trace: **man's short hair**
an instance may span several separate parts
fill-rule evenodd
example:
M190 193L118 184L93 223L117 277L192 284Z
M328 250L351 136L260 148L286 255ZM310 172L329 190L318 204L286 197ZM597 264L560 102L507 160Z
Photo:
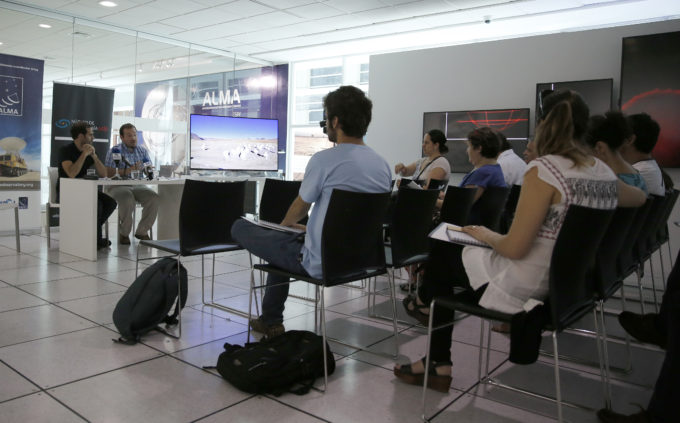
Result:
M503 133L499 131L495 131L496 134L498 138L500 145L500 151L502 152L507 150L512 149L512 145L508 142L507 138Z
M467 136L468 140L473 148L481 147L481 155L486 158L493 158L497 157L500 151L500 144L499 139L494 131L488 127L481 127L470 132Z
M640 113L628 116L628 122L635 136L634 147L639 151L646 154L650 154L657 143L660 132L660 125L646 113Z
M336 90L329 93L323 98L323 103L326 114L326 118L329 126L333 118L337 117L339 125L347 136L352 137L359 138L363 137L366 133L372 117L372 101L368 99L363 91L353 86L341 86Z
M87 133L88 128L92 127L91 125L86 122L82 121L79 121L72 124L70 130L71 135L73 140L75 140L81 134L86 135Z
M124 135L124 131L127 129L130 129L136 132L136 128L133 124L129 123L124 123L119 129L119 135L121 139L122 139Z

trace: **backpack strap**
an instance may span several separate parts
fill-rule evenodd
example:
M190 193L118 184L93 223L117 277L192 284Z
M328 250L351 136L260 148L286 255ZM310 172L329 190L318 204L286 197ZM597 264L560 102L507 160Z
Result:
M133 339L127 339L121 336L117 339L112 339L113 342L126 345L134 345L137 343L138 343L139 338Z

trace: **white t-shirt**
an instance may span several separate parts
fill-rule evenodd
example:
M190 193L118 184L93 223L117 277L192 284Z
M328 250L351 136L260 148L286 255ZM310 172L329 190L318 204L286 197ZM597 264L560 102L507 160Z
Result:
M644 180L649 194L653 194L661 196L665 195L665 188L661 171L657 163L654 159L640 160L632 165L640 174Z
M524 174L527 166L524 160L517 155L511 148L502 152L497 158L497 162L501 167L506 183L510 188L513 185L522 185Z

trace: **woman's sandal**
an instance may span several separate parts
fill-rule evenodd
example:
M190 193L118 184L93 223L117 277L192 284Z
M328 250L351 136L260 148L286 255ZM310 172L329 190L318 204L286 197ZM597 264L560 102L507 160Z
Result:
M428 387L442 393L446 393L448 392L452 382L452 377L449 375L440 375L436 373L436 368L443 366L451 366L452 362L438 362L430 361L430 367L428 371ZM398 368L394 367L394 375L399 379L406 383L414 385L423 385L424 381L424 373L413 373L411 364L405 364ZM421 361L424 368L425 359L424 357Z
M402 302L404 307L407 314L412 317L419 321L423 326L428 326L429 322L429 305L418 305L416 297L414 295L410 295L405 297ZM424 312L426 309L428 313Z

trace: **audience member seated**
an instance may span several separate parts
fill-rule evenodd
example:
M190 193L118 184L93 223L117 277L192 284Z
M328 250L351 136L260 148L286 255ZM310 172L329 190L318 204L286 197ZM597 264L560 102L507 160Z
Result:
M654 344L666 350L666 355L655 385L654 391L646 409L632 415L626 416L604 408L598 412L599 419L605 423L680 422L680 410L677 406L677 402L680 397L680 385L678 377L680 373L680 274L679 253L669 276L659 312L642 315L630 312L624 312L619 315L619 321L622 327L631 335L642 342Z
M610 111L603 115L597 115L590 118L587 132L585 138L585 142L591 149L594 155L608 165L621 180L628 184L639 188L647 193L647 187L643 178L634 167L624 160L619 151L621 147L625 142L634 136L623 114L617 111Z
M270 263L287 271L319 278L323 276L321 258L321 239L325 216L332 193L335 188L357 192L377 193L390 191L391 171L388 163L372 149L364 143L363 138L371 121L372 103L360 89L352 86L343 86L325 96L323 101L325 121L324 131L331 142L337 143L336 147L314 154L307 165L298 197L294 200L280 225L297 227L300 220L305 217L314 203L304 235L264 228L240 218L231 227L232 237L248 251ZM289 289L287 277L268 272L267 285L262 303L262 315L248 322L252 329L271 337L284 333L283 314Z
M548 292L549 265L553 248L568 207L572 204L601 209L612 209L618 206L640 206L646 198L643 192L618 180L609 167L586 152L580 140L585 132L588 120L588 107L579 95L571 90L555 91L543 101L546 119L538 125L535 145L539 158L531 161L525 174L515 218L507 235L501 235L481 226L465 226L463 230L475 238L488 244L493 248L465 247L462 253L462 268L453 270L452 274L429 277L427 266L424 281L416 297L409 297L403 302L409 314L427 318L430 312L428 304L435 297L452 295L454 286L461 286L478 299L481 306L507 313L518 313L529 299L544 301ZM433 332L430 347L431 361L429 387L446 392L451 384L451 363L450 351L453 328L447 327ZM409 364L395 366L394 374L406 383L423 384L424 359ZM453 319L453 311L436 309L434 317L434 326Z
M97 173L99 177L107 177L107 169L98 157L92 144L94 139L93 128L85 122L76 122L71 126L70 131L74 142L62 147L59 151L59 159L58 173L60 178L83 178L90 167L94 165ZM113 198L99 191L98 193L97 214L97 249L105 248L111 245L110 241L102 236L102 226L113 212L116 207L116 203ZM59 197L60 187L59 182L57 182L57 194Z
M501 152L497 158L497 162L500 166L506 183L508 187L512 187L512 185L521 185L526 168L526 164L523 159L518 156L513 150L511 145L504 134L500 132L496 132L501 146Z
M646 184L649 193L662 196L669 187L665 185L662 171L654 159L651 154L657 142L660 131L659 124L655 121L646 113L629 115L627 119L634 135L624 143L621 148L621 156L639 172Z
M448 180L451 172L449 161L442 155L449 151L446 142L446 138L443 132L437 129L433 129L425 133L422 144L422 148L424 157L406 166L402 163L398 163L395 167L395 174L403 176L412 176L413 181L423 181L423 188L428 189L430 179L441 180Z

